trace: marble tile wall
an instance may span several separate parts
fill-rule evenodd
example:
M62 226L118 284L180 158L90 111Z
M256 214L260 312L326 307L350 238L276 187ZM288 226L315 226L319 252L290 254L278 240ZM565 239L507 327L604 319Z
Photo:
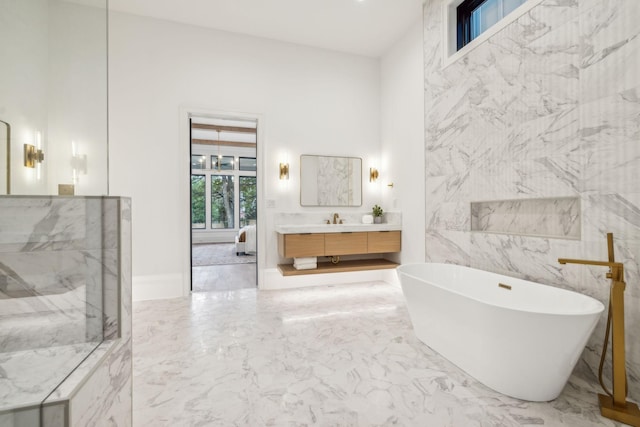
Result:
M12 197L0 198L0 289L2 312L0 334L0 345L5 352L101 340L103 335L102 326L102 228L100 211L102 203L100 198Z
M606 232L614 232L616 259L625 265L627 287L626 294L627 352L631 399L640 400L640 192L637 187L640 164L640 56L640 2L633 0L600 1L592 0L545 0L454 63L443 67L443 0L426 0L424 7L426 199L426 261L460 264L573 289L607 302L609 283L605 277L606 269L557 264L558 257L606 260ZM576 197L580 199L582 222L580 240L571 240L471 232L470 205L471 201ZM604 333L604 317L582 356L591 370L596 371Z

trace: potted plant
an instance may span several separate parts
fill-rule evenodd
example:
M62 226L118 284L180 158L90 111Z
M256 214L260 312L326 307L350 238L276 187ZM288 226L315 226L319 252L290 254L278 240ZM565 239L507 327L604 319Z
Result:
M382 223L382 220L383 210L378 204L374 205L372 209L372 213L374 218L374 223L378 224Z

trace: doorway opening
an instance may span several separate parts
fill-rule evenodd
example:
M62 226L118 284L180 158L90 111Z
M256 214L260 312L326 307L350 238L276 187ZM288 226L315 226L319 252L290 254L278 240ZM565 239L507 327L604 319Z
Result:
M258 217L257 202L257 119L235 119L223 117L192 117L190 119L190 157L191 183L190 198L191 220L191 292L220 291L257 287L257 221Z

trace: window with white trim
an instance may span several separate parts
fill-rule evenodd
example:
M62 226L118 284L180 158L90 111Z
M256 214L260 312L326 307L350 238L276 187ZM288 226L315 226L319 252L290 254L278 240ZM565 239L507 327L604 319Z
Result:
M257 222L256 142L257 134L256 122L236 121L217 119L203 120L199 122L192 122L191 167L191 210L192 228L196 233L219 232L228 232Z
M457 8L457 49L459 50L506 16L522 4L527 0L464 0Z
M444 52L443 64L445 67L459 59L539 4L543 0L443 0L444 40L443 46Z

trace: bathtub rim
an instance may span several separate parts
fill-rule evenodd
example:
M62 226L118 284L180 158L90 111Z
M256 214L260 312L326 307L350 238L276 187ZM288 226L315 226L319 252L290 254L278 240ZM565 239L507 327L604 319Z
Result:
M402 264L395 269L400 279L401 286L404 286L400 275L402 274L435 287L478 302L484 304L500 309L518 312L551 316L584 316L601 315L605 309L605 305L599 300L591 296L576 291L519 278L463 265L448 263L421 262ZM404 267L416 266L417 265L434 265L453 266L464 269L502 276L509 279L513 279L521 281L531 285L540 286L551 289L560 293L571 294L593 301L594 307L577 313L565 312L555 312L540 310L517 308L511 307L486 300L477 298L418 276L401 270Z

